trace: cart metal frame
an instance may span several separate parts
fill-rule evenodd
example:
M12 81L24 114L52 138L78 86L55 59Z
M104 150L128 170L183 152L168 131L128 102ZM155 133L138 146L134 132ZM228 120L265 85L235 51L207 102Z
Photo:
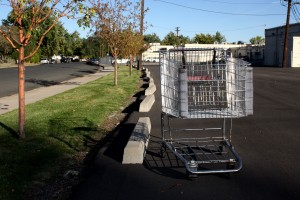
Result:
M162 153L168 149L179 159L184 163L188 176L192 177L198 174L223 173L230 173L239 171L242 167L242 161L231 143L232 123L232 118L236 118L245 117L253 114L253 92L252 69L246 62L228 57L228 52L224 49L194 49L178 48L160 52L160 69L162 108L161 120L162 146ZM203 119L203 125L198 125L202 127L182 128L177 126L179 120L193 120L196 119ZM217 126L206 127L205 119L213 120L217 122Z

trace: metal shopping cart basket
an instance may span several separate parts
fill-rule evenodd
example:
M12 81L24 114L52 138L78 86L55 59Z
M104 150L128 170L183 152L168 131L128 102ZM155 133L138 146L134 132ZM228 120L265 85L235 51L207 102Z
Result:
M175 154L176 157L183 162L189 177L193 177L199 174L216 173L230 173L239 171L242 167L242 161L231 143L232 118L238 118L247 116L253 114L253 88L252 69L247 62L237 59L231 58L227 56L228 52L223 49L197 49L177 48L160 52L160 67L161 89L162 112L161 117L162 149L162 153L168 150ZM190 123L191 120L202 118L193 123ZM189 126L196 123L196 127Z

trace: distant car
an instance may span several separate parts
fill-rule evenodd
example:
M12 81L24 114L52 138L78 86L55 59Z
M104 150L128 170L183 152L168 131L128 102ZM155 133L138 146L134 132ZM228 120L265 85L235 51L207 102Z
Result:
M56 64L58 62L54 59L51 59L49 63L52 64Z
M117 64L128 64L126 63L130 60L126 59L117 59ZM115 61L113 58L112 63L113 66L115 62Z
M67 63L71 62L71 58L66 57L62 57L61 62L63 63Z
M42 64L49 64L49 60L45 58L42 58L40 62Z
M99 65L99 60L95 59L91 59L93 60L91 61L93 65Z

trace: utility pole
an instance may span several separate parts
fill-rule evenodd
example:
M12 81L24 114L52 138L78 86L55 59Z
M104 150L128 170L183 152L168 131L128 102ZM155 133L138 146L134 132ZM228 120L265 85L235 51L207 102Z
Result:
M177 38L179 35L178 34L180 30L179 31L179 27L176 27L175 29Z
M140 32L141 36L143 35L144 27L144 12L145 14L144 5L144 0L141 0L141 10L140 25ZM142 52L140 52L138 56L138 69L142 69Z
M289 26L290 16L290 12L292 1L293 0L285 0L283 1L288 1L288 7L286 21L285 33L284 46L283 53L282 68L286 68L287 67L286 62L287 55L288 45L288 38Z
M176 44L178 48L180 42L179 39L179 31L180 31L179 27L177 27L175 28L177 39Z

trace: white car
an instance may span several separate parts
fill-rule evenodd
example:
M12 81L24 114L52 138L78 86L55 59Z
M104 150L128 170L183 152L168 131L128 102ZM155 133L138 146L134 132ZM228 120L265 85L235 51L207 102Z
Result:
M41 59L40 63L43 64L49 64L49 60L45 58L44 58L42 59Z

